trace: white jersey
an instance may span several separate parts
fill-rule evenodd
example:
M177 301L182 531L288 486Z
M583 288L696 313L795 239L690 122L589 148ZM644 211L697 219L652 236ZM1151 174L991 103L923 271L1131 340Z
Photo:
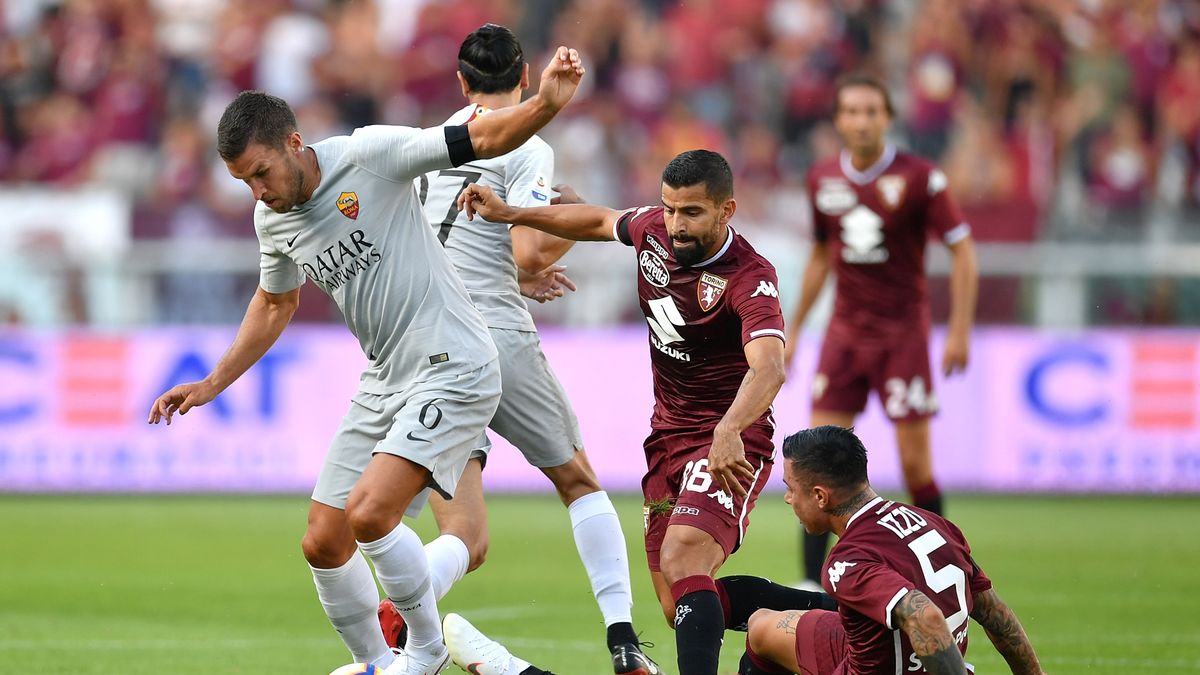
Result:
M473 161L454 169L428 172L418 180L418 187L425 213L472 299L489 327L535 332L535 325L519 289L509 224L490 223L477 215L471 222L457 209L456 200L467 184L476 183L490 187L510 205L519 207L548 205L553 177L554 157L551 146L535 135L520 147L500 157ZM444 123L448 126L465 124L475 117L488 112L488 108L470 103Z
M280 215L259 202L253 215L260 246L260 286L270 294L294 290L308 277L335 301L371 363L361 376L361 391L378 394L400 392L438 372L470 372L493 360L497 354L484 321L472 303L422 213L412 180L427 171L452 166L444 130L374 125L313 144L320 170L320 182L308 202Z

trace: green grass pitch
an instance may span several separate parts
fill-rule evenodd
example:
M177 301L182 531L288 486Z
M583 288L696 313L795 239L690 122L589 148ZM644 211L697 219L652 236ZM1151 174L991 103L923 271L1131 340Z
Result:
M323 675L349 659L321 613L299 546L307 505L305 496L254 497L0 496L0 673L13 675L283 673ZM949 514L966 533L981 564L1022 619L1049 673L1172 673L1200 670L1200 499L951 496ZM492 541L488 563L453 589L441 609L462 613L527 659L566 675L609 673L601 620L574 550L567 515L553 496L495 496L489 500ZM746 545L725 567L725 573L752 573L791 583L796 577L797 524L777 494L768 494L754 513ZM652 595L640 545L641 509L637 498L616 498L629 543L638 628L657 645L650 653L671 672L675 672L673 638ZM1007 672L1002 661L976 625L968 658L983 673ZM727 632L721 672L735 672L744 636ZM434 533L428 515L416 527L425 541Z

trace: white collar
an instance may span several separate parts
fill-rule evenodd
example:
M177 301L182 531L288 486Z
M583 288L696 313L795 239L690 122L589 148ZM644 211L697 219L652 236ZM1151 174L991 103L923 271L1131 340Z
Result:
M735 236L735 232L731 226L727 226L727 237L723 246L711 257L692 266L693 267L704 267L714 262L727 252L731 245Z
M883 501L883 497L876 496L876 497L863 506L851 516L847 523L846 527L847 529L854 521L857 518L866 511L878 503Z
M897 151L895 146L891 144L886 144L882 155L875 163L862 172L854 168L849 150L842 150L840 157L840 167L844 175L851 181L859 185L866 185L877 179L882 173L888 169L896 157Z

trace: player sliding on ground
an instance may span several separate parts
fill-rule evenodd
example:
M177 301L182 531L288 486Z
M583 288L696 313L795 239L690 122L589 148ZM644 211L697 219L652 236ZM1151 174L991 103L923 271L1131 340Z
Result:
M996 594L988 577L973 559L965 537L954 524L929 511L878 497L867 480L867 451L852 431L834 425L794 433L783 442L786 500L809 533L831 531L839 537L821 574L823 586L840 603L837 611L795 609L780 611L761 609L749 615L746 649L738 672L742 675L797 673L812 675L925 672L935 675L967 673L968 617L976 620L1016 675L1039 675L1043 670L1018 618ZM448 614L444 623L446 640L454 661L483 675L507 675L547 673L512 656L503 646L489 639L458 615Z
M560 296L569 283L554 264L574 243L528 227L465 217L456 204L460 192L471 182L490 186L512 206L549 204L554 168L554 151L536 135L519 148L501 157L473 161L454 169L434 171L419 178L418 191L426 215L475 305L484 318L500 356L502 391L499 405L488 426L515 445L530 464L540 469L553 484L568 513L578 551L606 626L606 640L616 674L658 675L660 669L640 649L632 621L632 594L625 540L617 513L589 464L573 408L540 347L537 330L521 293L540 301ZM484 435L466 468L453 501L434 495L429 500L442 535L426 545L434 590L439 600L457 580L483 562L488 542L487 515L483 499L481 473L490 444ZM489 23L468 35L458 53L458 80L468 104L448 119L446 126L458 126L519 104L530 81L521 46L509 29ZM390 645L404 647L404 623L389 598L380 603L379 617Z
M714 581L714 574L741 543L753 505L769 474L773 455L771 404L783 381L784 332L774 268L728 225L736 210L730 166L718 153L695 149L678 155L663 170L660 205L620 211L584 204L515 209L484 185L467 185L459 205L471 217L531 227L571 240L618 241L633 248L638 256L640 305L648 321L655 400L650 433L644 445L648 471L643 480L646 523L645 544L653 581L666 618L675 630L680 672L689 675L715 675L730 603L771 591L756 580L733 577ZM787 595L785 606L819 606L824 595L775 587Z
M458 125L426 129L374 125L308 146L301 137L294 114L284 100L259 92L243 92L226 108L218 127L218 150L232 176L246 182L258 203L253 219L260 246L260 284L231 347L205 380L175 386L153 402L148 422L157 423L211 401L256 362L278 338L294 314L306 275L334 300L370 362L351 407L332 442L314 490L302 549L310 566L321 605L355 660L384 667L387 674L434 675L449 665L428 564L420 539L401 519L419 513L428 487L449 499L501 396L501 375L496 350L486 326L421 212L413 180L425 173L507 153L521 146L571 99L584 72L578 53L561 46L542 74L539 93L523 103ZM376 617L377 579L409 625L407 647L397 655L387 645Z

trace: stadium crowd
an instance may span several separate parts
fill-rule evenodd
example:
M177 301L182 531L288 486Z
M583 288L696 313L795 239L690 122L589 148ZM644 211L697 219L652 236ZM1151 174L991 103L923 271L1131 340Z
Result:
M787 228L806 240L807 222L781 222L778 213L803 213L802 177L810 163L840 148L828 119L834 82L850 70L884 74L897 96L899 143L941 163L979 241L1144 239L1154 215L1170 209L1171 237L1195 236L1200 193L1200 2L1193 0L655 0L255 0L0 0L0 185L32 183L64 187L99 182L133 199L133 237L188 240L251 236L245 188L229 178L213 147L216 117L237 91L254 87L280 95L296 108L306 139L315 140L373 123L434 125L462 105L455 77L457 44L468 30L489 21L514 27L534 64L555 43L581 47L592 73L576 101L544 136L557 150L558 174L591 200L615 206L656 202L657 168L683 149L708 146L729 156L734 165L743 227ZM1173 312L1124 308L1119 287L1102 313L1117 320L1172 320Z

